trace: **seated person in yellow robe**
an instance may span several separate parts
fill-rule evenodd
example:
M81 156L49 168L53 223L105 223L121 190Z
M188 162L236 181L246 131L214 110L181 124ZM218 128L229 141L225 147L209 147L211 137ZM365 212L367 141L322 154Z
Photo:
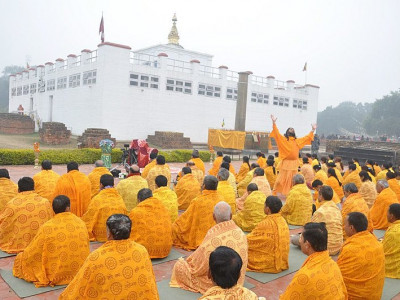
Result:
M229 172L229 176L227 180L228 182L232 187L234 190L236 196L237 194L237 189L236 178L234 174L230 171L231 165L230 163L224 161L221 165L221 168L224 168L228 170Z
M277 175L277 171L275 167L274 166L274 160L272 159L267 159L266 166L264 169L264 172L270 186L271 187L273 187L275 183Z
M38 231L41 225L42 225L52 218L53 212L49 201L34 192L34 182L32 178L28 177L22 177L18 182L18 189L19 193L12 199L8 202L0 213L0 250L9 253L17 253L21 252L27 247Z
M230 206L226 202L222 201L215 205L212 216L216 223L207 233L204 239L197 249L185 260L181 257L175 264L172 273L170 287L178 287L190 291L203 293L213 286L214 284L209 276L209 253L215 250L216 246L228 246L240 254L243 264L240 272L241 274L238 285L243 286L246 270L248 255L248 251L246 237L242 231L235 224L231 219L232 215Z
M349 183L354 183L359 190L361 186L361 180L359 174L360 173L357 169L355 164L350 164L349 167L349 172L347 176L344 179L342 183L343 186Z
M229 247L223 246L219 246L210 254L209 263L210 276L214 284L214 286L208 289L199 300L210 300L229 299L229 298L237 300L257 300L259 299L255 293L242 286L238 285L237 283L240 277L243 264L242 259L237 252Z
M277 196L267 196L265 203L264 210L266 217L253 229L251 233L247 235L248 249L248 264L247 269L251 271L271 273L278 273L289 268L288 262L289 252L289 229L285 220L279 213L282 207L282 202Z
M303 225L310 221L313 209L313 202L311 193L309 189L305 184L305 179L301 174L297 174L293 176L293 184L286 199L285 205L281 208L281 213L288 223L294 225Z
M388 215L388 221L390 224L387 230L383 239L383 247L385 255L385 277L400 279L400 203L394 203L389 206Z
M225 162L229 164L229 170L228 168L229 172L231 172L235 177L236 175L235 169L232 163L231 157L227 155L226 154L223 158L223 162Z
M325 157L321 157L321 168L327 175L328 168L327 164L328 162L328 158L324 156Z
M348 299L346 287L338 265L331 258L327 249L328 237L328 233L324 223L306 223L299 240L302 252L308 256L301 267L296 273L286 290L280 297L281 300L302 299L337 300L343 300Z
M33 176L33 178L35 185L35 192L42 197L47 199L52 202L55 189L57 181L61 176L52 170L52 162L49 160L43 160L41 164L41 171Z
M163 258L168 256L172 247L171 220L170 213L160 200L154 197L150 189L144 188L138 192L138 205L128 214L132 222L132 229L130 239L144 246L148 251L150 258Z
M378 194L376 199L370 211L370 215L372 223L373 229L387 229L389 225L387 218L387 212L390 205L394 203L398 203L397 197L395 193L389 186L388 182L385 180L379 180L376 185L377 192Z
M395 193L397 197L398 202L400 202L400 186L396 178L397 176L396 172L387 172L386 175L386 179L389 185L389 188L392 189Z
M368 221L364 214L359 212L351 212L346 216L345 223L345 230L348 237L345 242L339 255L337 262L342 274L347 290L350 299L381 299L385 277L385 258L382 243L379 242L374 235L367 231L368 225Z
M88 177L91 183L91 192L92 198L99 193L100 189L100 177L105 174L107 174L111 175L111 174L108 169L104 166L104 162L101 160L97 160L95 163L95 168L89 173Z
M325 185L327 185L331 187L339 197L341 200L344 196L344 195L341 181L338 178L336 172L335 174L335 169L329 167L327 175L328 173L328 178L325 183Z
M238 183L244 179L249 171L250 171L249 157L247 156L243 156L243 162L239 170L239 171L236 176L236 182Z
M83 173L79 171L78 163L74 162L67 163L67 174L62 175L56 183L56 187L54 193L54 197L60 195L66 195L70 199L71 207L71 212L80 217L85 213L89 204L91 197L91 185L90 181L87 176Z
M128 216L117 214L109 217L106 223L108 235L108 241L90 254L74 278L60 296L59 300L92 299L159 299L155 278L151 262L145 247L129 239L131 231L131 222Z
M107 241L107 234L106 221L112 214L127 214L127 210L124 202L118 191L114 187L114 180L113 175L105 174L100 177L100 192L91 199L86 213L82 217L82 219L86 224L90 240L95 241L103 242Z
M361 186L359 190L360 195L363 197L366 202L369 209L372 207L377 197L376 184L373 183L371 178L367 171L362 171L358 174L361 180Z
M156 161L157 153L159 152L154 151L152 152L151 152L149 157L150 159L149 163L145 166L142 172L142 178L146 179L150 170L156 165Z
M377 181L382 180L386 180L386 174L390 169L390 165L387 163L383 163L382 166L382 170L377 174L376 175L376 179Z
M254 183L257 184L258 188L258 190L264 193L265 197L270 196L272 193L271 188L268 181L265 176L264 169L263 169L260 167L254 170L253 178L250 183Z
M209 229L216 224L213 218L213 210L216 203L223 201L223 197L217 192L218 180L215 176L207 175L204 180L201 195L192 200L189 206L185 212L177 218L177 219L172 225L173 246L189 250L194 250L200 245Z
M312 154L311 157L312 157L312 161L311 166L314 167L316 165L320 165L320 163L318 159L318 155L316 154Z
M9 173L7 169L0 169L0 211L5 207L8 202L18 194L18 187L10 178Z
M178 215L178 202L176 193L167 186L168 182L166 177L162 175L160 175L156 177L155 182L157 188L156 189L153 194L153 197L156 198L161 201L164 206L168 211L170 215L171 220L171 224L177 219Z
M327 181L328 177L325 171L322 170L320 165L316 165L312 167L315 173L314 180L320 180L323 184Z
M200 155L198 150L194 149L192 152L192 156L191 161L193 161L199 170L201 170L205 175L205 169L204 162L200 159Z
M342 208L341 215L342 213L343 234L345 240L347 237L345 231L344 225L346 217L350 212L361 212L367 217L368 221L368 231L373 232L373 226L368 207L365 201L359 193L357 188L354 183L348 183L343 187L345 198Z
M177 196L178 205L178 209L181 210L187 209L192 201L194 199L201 194L201 186L197 180L192 173L190 167L185 167L181 170L183 177L180 179L175 187L175 192Z
M306 184L310 189L315 176L313 168L309 162L307 157L303 157L303 164L301 168L300 169L300 173L304 176Z
M218 172L218 171L223 160L223 152L221 151L217 151L217 155L213 163L213 167L209 170L209 175L217 176Z
M204 174L202 170L198 168L194 162L192 161L188 161L186 165L187 166L191 168L192 172L193 175L195 176L199 183L201 185L204 179ZM181 175L181 173L179 177L180 179Z
M143 188L148 188L148 184L146 179L142 178L140 172L140 168L136 165L131 165L129 172L129 176L125 179L120 180L116 187L117 190L123 199L126 206L128 213L137 205L137 192Z
M14 276L34 283L36 287L60 285L69 284L85 261L90 252L89 243L89 238L85 224L80 218L70 212L70 202L68 197L60 195L53 199L52 205L55 216L41 226L33 239L23 252L17 255L14 262L13 271Z
M313 190L314 190L313 199L316 209L316 210L321 206L322 202L319 201L319 193L320 189L323 185L322 181L318 180L314 180L312 184ZM333 196L332 200L340 209L341 205L341 200L334 190L333 191Z
M259 165L255 163L252 163L251 166L250 170L242 181L238 182L237 186L238 196L241 197L244 195L247 189L247 187L251 182L253 178L254 174L254 171Z
M262 191L259 191L257 186L254 182L248 185L246 196L244 200L243 209L233 216L234 221L242 230L247 231L252 231L256 226L260 222L265 218L264 210L264 206L266 197Z
M262 168L265 168L266 164L266 160L265 155L261 152L257 152L256 155L257 159L256 163Z
M217 179L218 177L218 186L217 190L222 196L225 202L226 202L231 206L231 210L234 215L236 211L236 195L234 190L231 185L227 181L229 177L229 171L224 168L219 169Z
M169 186L171 181L171 176L170 169L168 165L166 165L165 157L161 155L158 155L156 159L157 164L153 167L152 167L148 174L146 179L148 183L149 188L153 191L156 189L155 182L155 178L159 175L163 175L167 178L168 182L167 186Z

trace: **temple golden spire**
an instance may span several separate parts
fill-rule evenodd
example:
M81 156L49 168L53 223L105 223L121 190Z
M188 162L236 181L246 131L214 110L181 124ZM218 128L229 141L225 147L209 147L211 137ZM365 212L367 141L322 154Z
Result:
M174 15L172 19L173 23L171 30L168 36L168 43L171 44L179 45L179 36L178 31L176 25L177 18L175 12Z

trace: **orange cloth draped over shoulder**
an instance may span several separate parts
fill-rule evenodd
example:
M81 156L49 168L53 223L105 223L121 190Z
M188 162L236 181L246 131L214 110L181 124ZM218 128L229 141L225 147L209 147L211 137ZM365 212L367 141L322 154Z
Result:
M244 179L249 171L250 171L250 165L249 167L248 163L242 163L242 164L237 175L236 176L236 182L238 182L238 183Z
M347 177L343 179L342 186L343 186L349 183L354 183L356 185L357 189L360 189L362 183L359 174L359 172L355 170L348 174L348 176L345 176Z
M178 202L176 193L173 191L168 187L164 186L159 188L154 191L153 196L155 198L156 198L161 201L164 206L168 211L170 215L171 219L171 224L177 219L178 215Z
M13 274L14 276L34 283L36 287L60 285L69 284L85 261L90 252L89 243L89 238L85 224L80 218L69 212L63 212L56 215L40 227L35 237L24 251L16 256L13 268Z
M202 297L199 298L199 300L215 300L228 299L228 297L232 297L232 299L239 300L257 300L259 299L257 295L253 292L244 287L236 285L233 287L228 289L224 289L218 286L211 287L211 288L204 293Z
M376 181L382 180L386 180L386 173L390 170L385 169L381 171L377 174L376 179Z
M373 231L373 225L369 209L365 201L359 193L352 193L347 197L342 206L342 210L341 212L342 216L343 234L343 235L346 240L347 236L344 230L345 219L347 215L351 212L360 212L362 213L367 217L368 221L368 231L372 233Z
M143 170L141 176L142 174L142 178L146 179L150 170L156 165L156 159L153 160L149 163L147 164Z
M320 180L324 185L328 178L328 177L326 173L326 172L321 169L320 171L319 169L319 171L315 173L314 180Z
M218 156L218 158L217 156L213 163L213 167L209 170L209 175L217 176L220 166L223 160L223 157L222 156Z
M377 196L376 200L371 208L370 213L372 223L374 229L384 229L388 228L389 224L387 218L387 214L389 206L394 203L398 203L397 197L394 191L390 188L386 188L380 192Z
M359 192L366 202L369 209L371 209L371 208L375 201L377 196L376 186L372 181L366 180L368 181L362 182Z
M400 220L396 220L395 222L391 223L385 234L383 241L383 245L385 256L385 276L391 278L395 278L400 279Z
M5 207L8 202L18 194L18 186L11 180L7 178L0 178L0 211Z
M128 212L132 210L137 204L137 192L143 188L148 188L148 184L146 179L143 178L139 175L134 175L120 181L116 187L117 190L123 199L124 202L126 206Z
M185 175L180 179L175 187L175 193L177 194L178 208L178 209L183 210L188 208L193 199L194 199L201 194L201 189L199 184L197 180L191 173Z
M257 190L252 192L244 198L243 208L236 214L233 217L234 222L244 231L252 231L256 226L260 222L265 218L264 208L266 196L263 192ZM238 207L240 207L242 203L238 203Z
M303 175L308 186L311 187L312 182L313 182L315 177L315 173L311 165L309 164L305 164L301 167L300 172Z
M172 274L170 284L171 287L178 287L190 291L203 293L216 284L208 277L209 268L209 257L211 252L215 250L217 246L226 246L236 251L240 256L243 262L240 276L238 281L238 285L243 286L244 282L248 257L248 248L245 234L238 228L232 220L224 222L218 223L209 230L204 238L204 241L199 245L198 249L185 260L181 258L175 263Z
M313 196L314 198L315 203L314 204L316 205L316 209L318 209L322 204L322 202L319 202L318 198L319 192L317 191L315 191ZM336 193L337 192L333 191L333 197L331 201L332 201L336 204L337 204L341 203L341 199L339 197Z
M156 188L155 179L155 178L160 175L162 175L166 177L167 179L167 185L169 188L171 180L171 175L169 166L166 164L162 165L155 165L149 172L146 179L148 183L149 189L151 189L153 193Z
M268 166L264 169L265 175L269 183L270 187L274 187L276 180L277 175L277 171L275 169L275 175L274 172L273 166Z
M311 193L307 186L304 184L295 184L291 189L287 197L284 205L281 210L281 214L286 220L289 224L302 226L310 221L312 213L312 207L313 201Z
M298 164L299 150L303 148L305 145L309 145L313 139L315 133L311 132L306 136L301 138L296 139L292 137L286 138L285 136L281 135L275 123L273 123L273 129L269 136L274 138L278 146L279 156L282 160L279 167L279 173L276 180L274 188L274 194L279 193L286 195L288 194L290 189L292 186L292 179L294 175L298 173Z
M97 167L92 170L92 171L88 176L89 179L91 183L91 196L93 197L99 193L100 189L100 179L102 175L107 174L112 175L106 167Z
M42 197L48 199L52 204L55 189L56 185L57 182L60 177L60 175L55 172L51 170L43 170L33 176L35 192L36 193Z
M254 176L251 182L251 183L255 183L257 186L259 191L263 192L266 197L271 195L272 194L270 186L268 181L265 176L256 176L255 178Z
M264 158L261 156L257 159L256 163L262 168L265 168L266 164L266 158Z
M381 299L385 277L385 258L382 244L378 241L375 236L366 231L361 231L347 238L338 257L337 263L341 271L347 290L350 299L364 299L377 300Z
M77 170L72 170L66 174L62 175L57 182L53 198L59 195L65 195L69 197L71 206L71 212L80 217L85 213L89 204L91 197L91 185L90 181L87 176L83 173Z
M23 251L27 247L38 231L41 225L42 225L53 217L53 211L48 200L38 195L32 191L26 191L24 192L18 193L16 197L9 201L0 213L0 249L5 252L10 253L18 253Z
M309 256L304 262L302 266L294 276L291 282L284 293L278 298L281 300L304 299L334 300L344 300L348 299L346 287L338 265L332 259L329 255L328 250L320 252L315 252Z
M207 232L215 223L213 215L214 206L219 202L224 200L222 196L215 190L203 190L201 194L192 201L186 211L181 215L178 218L172 225L173 245L179 248L182 248L186 250L194 250L201 244Z
M289 247L290 242L289 229L285 219L279 214L279 213L268 215L254 228L251 233L247 235L248 247L248 252L249 256L247 269L250 271L272 273L278 273L288 269Z
M396 178L391 179L387 180L387 181L389 185L389 189L390 187L395 193L397 197L398 202L400 203L400 186Z
M341 200L344 196L344 194L342 186L338 184L340 183L338 181L334 176L331 176L326 180L325 185L327 185L331 187L339 197Z
M237 184L237 189L239 197L242 197L247 190L247 187L251 182L253 178L255 169L253 169L248 172L244 179Z
M158 300L159 298L154 273L149 255L144 247L130 240L110 240L90 254L72 281L60 296L59 300L92 299L151 299Z
M172 247L172 233L170 213L160 200L154 197L150 197L141 202L130 212L129 216L132 222L130 239L144 246L148 251L150 258L162 258L167 257Z
M236 211L236 195L234 190L228 181L219 181L218 184L217 190L221 195L224 199L224 201L228 203L231 207L231 211L232 215L234 215Z
M203 175L206 174L205 171L205 166L203 161L199 158L191 158L190 160L194 162L197 168L203 172Z
M117 214L127 214L127 210L124 201L115 188L105 188L96 195L92 199L89 204L88 208L86 212L82 217L82 219L85 223L88 231L90 240L103 242L107 241L107 231L106 222L108 218L112 215Z
M198 181L200 185L202 185L205 177L203 171L201 170L196 166L190 166L192 173L194 176ZM179 179L182 175L182 172L181 171L178 177Z

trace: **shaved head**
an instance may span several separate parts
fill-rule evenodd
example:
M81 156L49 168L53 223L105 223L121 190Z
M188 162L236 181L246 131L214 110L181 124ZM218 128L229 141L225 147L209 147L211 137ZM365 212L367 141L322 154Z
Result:
M134 164L130 166L130 172L133 173L140 173L140 168L136 165Z
M223 222L231 220L232 215L230 206L227 202L223 201L219 201L215 206L213 215L215 220L217 224Z
M95 167L104 167L104 162L101 160L97 160L95 163Z

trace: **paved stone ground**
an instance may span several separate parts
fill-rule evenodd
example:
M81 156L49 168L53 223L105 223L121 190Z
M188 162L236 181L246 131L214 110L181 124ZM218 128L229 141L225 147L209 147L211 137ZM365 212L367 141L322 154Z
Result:
M283 293L293 277L295 273L292 273L265 284L263 284L251 278L246 277L246 281L254 285L255 287L251 289L259 296L265 297L270 300L275 300L279 299L279 295ZM23 176L32 176L40 170L34 169L33 166L0 166L9 169L12 180L16 182ZM175 261L171 261L153 266L154 271L157 282L170 278ZM20 299L10 288L0 276L0 299L5 300L15 300ZM63 290L62 290L53 291L26 298L23 298L27 300L56 300ZM12 269L15 257L9 257L0 259L0 269L10 270ZM172 178L175 178L177 174L184 164L182 163L171 163ZM66 174L66 165L56 165L53 169L60 174ZM89 174L93 168L93 165L81 165L80 170L86 174ZM237 172L239 170L241 163L240 161L234 161L233 164ZM189 255L191 253L181 249L175 248L174 249L185 255ZM291 234L299 233L301 229L290 230ZM92 251L100 246L100 244L91 245ZM210 163L205 163L206 170L210 169L211 165ZM400 300L400 293L395 297L391 300ZM163 300L163 295L161 294L159 299Z

